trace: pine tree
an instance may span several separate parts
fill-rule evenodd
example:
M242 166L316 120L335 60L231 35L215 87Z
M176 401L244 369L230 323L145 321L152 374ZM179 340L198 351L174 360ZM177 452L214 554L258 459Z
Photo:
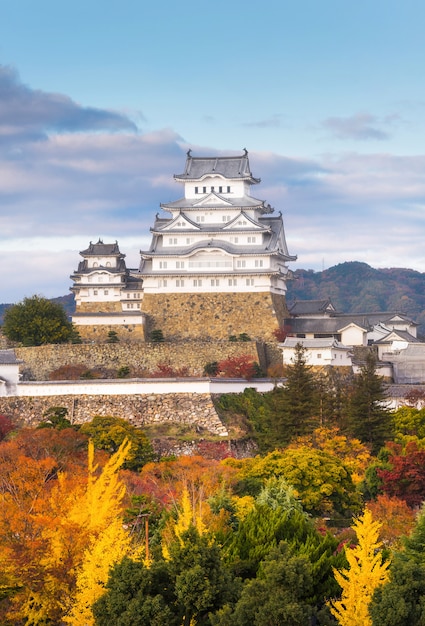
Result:
M318 426L318 418L319 396L315 378L306 360L306 350L300 342L295 346L295 352L292 364L287 367L285 387L275 389L270 398L272 411L275 415L271 420L270 427L276 431L276 446L283 446L290 442L292 438L304 435Z
M371 513L367 508L363 515L357 519L353 525L358 541L358 546L346 548L346 556L350 569L334 570L335 578L342 590L341 599L331 602L330 606L332 614L336 617L340 626L372 626L369 608L375 589L387 582L389 562L382 563L382 556L379 550L381 543L378 539L380 524L373 520Z
M355 377L353 383L353 389L348 408L349 414L348 425L352 435L358 438L363 442L371 445L372 453L376 454L386 441L391 438L392 426L392 415L386 404L386 386L382 378L376 371L376 358L370 351L360 371Z

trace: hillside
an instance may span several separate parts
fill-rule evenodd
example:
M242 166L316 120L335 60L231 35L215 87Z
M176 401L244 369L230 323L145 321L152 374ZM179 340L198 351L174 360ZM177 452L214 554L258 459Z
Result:
M421 334L425 334L425 274L409 269L398 268L380 269L375 269L364 263L358 262L345 262L320 272L299 269L295 271L295 280L288 284L288 290L287 299L289 304L295 300L322 299L329 297L338 311L343 312L353 312L396 311L405 313L421 325L420 330Z
M295 280L288 283L288 304L297 299L307 300L312 299L323 299L329 297L339 312L352 312L397 311L405 313L421 325L420 330L421 334L425 336L425 274L409 269L398 268L380 269L375 269L363 262L345 262L332 267L326 270L317 272L310 270L299 269L294 272ZM52 299L63 305L68 315L72 314L74 310L74 301L73 294ZM5 311L9 304L0 304L0 325Z

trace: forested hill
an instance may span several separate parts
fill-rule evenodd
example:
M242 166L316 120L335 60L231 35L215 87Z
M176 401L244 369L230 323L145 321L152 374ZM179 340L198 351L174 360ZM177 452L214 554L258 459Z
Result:
M421 332L425 334L425 274L409 269L396 268L384 269L375 269L364 263L358 262L345 262L320 272L299 269L295 271L295 280L288 283L288 290L287 299L289 304L295 300L323 299L329 297L338 311L354 313L361 312L394 311L402 312L421 324Z
M394 268L386 269L375 269L362 262L345 262L319 272L300 269L295 271L295 280L289 281L287 298L289 304L297 299L305 300L330 298L338 311L355 313L362 312L393 311L403 312L416 321L421 324L421 334L425 335L425 274L409 269ZM59 297L53 300L63 305L68 315L72 315L74 308L73 294ZM0 324L6 307L11 305L0 304Z
M75 309L75 303L73 294L69 294L69 295L53 298L52 297L51 301L62 305L66 312L69 317L72 315ZM12 303L4 303L0 305L0 326L3 321L3 317L5 312L8 307L12 306Z

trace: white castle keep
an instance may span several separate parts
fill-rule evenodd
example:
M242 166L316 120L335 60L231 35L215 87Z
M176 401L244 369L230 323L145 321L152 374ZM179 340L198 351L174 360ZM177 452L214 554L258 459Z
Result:
M241 156L217 157L193 157L189 149L184 172L173 177L183 188L183 197L173 202L160 205L164 213L155 217L150 248L141 252L140 269L128 269L117 244L91 243L88 249L80 253L84 259L72 276L77 309L73 320L82 332L84 326L87 335L115 327L136 329L141 324L151 328L161 328L165 335L176 337L207 337L224 338L233 332L246 332L256 338L265 338L287 313L285 301L286 283L289 276L288 263L297 259L289 254L286 242L282 213L275 214L271 206L251 195L251 187L261 181L251 173L247 150Z

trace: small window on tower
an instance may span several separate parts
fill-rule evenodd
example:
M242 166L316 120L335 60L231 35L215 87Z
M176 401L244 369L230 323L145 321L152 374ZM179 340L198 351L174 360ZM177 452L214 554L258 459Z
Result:
M195 190L195 194L198 194L198 188L196 185Z

